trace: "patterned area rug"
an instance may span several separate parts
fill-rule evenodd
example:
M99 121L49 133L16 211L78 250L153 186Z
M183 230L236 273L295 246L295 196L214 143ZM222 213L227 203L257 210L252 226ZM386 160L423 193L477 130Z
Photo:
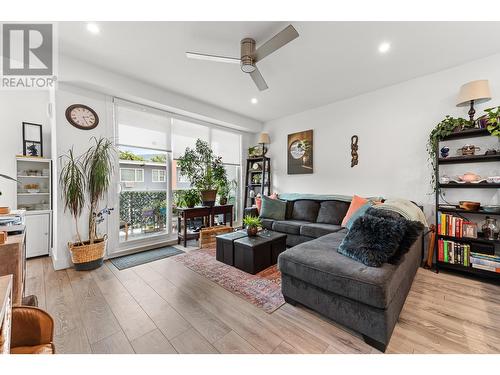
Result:
M249 274L234 267L225 264L216 260L215 255L216 251L215 248L208 248L190 251L172 258L183 264L192 270L200 274L240 297L269 313L271 313L285 303L281 290L281 275L276 265L270 267L255 275Z

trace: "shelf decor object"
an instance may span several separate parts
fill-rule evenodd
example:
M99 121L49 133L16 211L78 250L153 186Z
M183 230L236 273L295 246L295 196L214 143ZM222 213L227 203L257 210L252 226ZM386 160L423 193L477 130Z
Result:
M37 124L26 122L22 122L23 148L23 155L33 157L43 157L43 147L42 128L42 124Z
M258 157L250 157L247 159L245 183L245 192L244 207L250 207L255 203L255 199L258 194L263 195L270 195L271 183L271 159L265 156Z
M437 272L441 269L465 273L484 278L500 280L500 240L497 236L482 232L478 232L478 221L483 222L487 216L500 216L500 212L493 209L486 210L489 206L481 206L479 202L461 201L459 205L441 204L440 199L441 189L500 189L500 184L491 179L481 180L473 182L456 182L450 181L443 183L439 173L440 166L444 164L485 163L493 164L499 161L498 155L469 155L444 158L440 156L440 142L456 139L492 136L488 129L478 129L474 128L454 132L441 137L435 145L435 156L433 160L435 165L434 180L439 182L435 191L436 217L436 236L437 240L434 245L435 263ZM493 220L489 220L491 231L495 233L496 227ZM472 221L468 219L470 214L482 219ZM466 219L463 215L468 215Z
M457 107L462 106L466 106L471 105L468 113L471 123L474 119L475 112L474 104L482 103L491 100L491 94L488 80L475 80L467 83L461 86L459 94L457 100Z

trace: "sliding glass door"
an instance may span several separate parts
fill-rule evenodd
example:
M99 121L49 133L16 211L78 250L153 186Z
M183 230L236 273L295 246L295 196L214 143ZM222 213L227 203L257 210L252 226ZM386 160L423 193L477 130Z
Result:
M123 101L115 101L115 112L117 123L117 147L119 151L119 241L121 247L127 247L131 244L147 245L152 242L168 238L171 219L169 206L170 198L170 180L169 167L171 156L170 148L171 119L166 113L146 107Z

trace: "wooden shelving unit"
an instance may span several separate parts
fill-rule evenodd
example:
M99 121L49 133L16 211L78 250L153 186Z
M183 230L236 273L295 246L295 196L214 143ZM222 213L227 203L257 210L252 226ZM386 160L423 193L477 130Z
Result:
M444 158L438 157L436 161L436 167L435 176L438 186L436 193L436 229L439 213L454 214L457 216L470 215L495 216L500 216L500 212L489 212L481 209L477 211L472 211L463 209L456 207L450 207L440 204L440 189L500 189L500 184L484 182L478 183L458 183L452 182L445 184L439 183L439 170L440 165L451 164L476 163L485 163L500 162L500 155L473 155L469 156L460 156ZM500 254L500 239L490 240L483 237L478 232L478 238L454 237L437 233L437 239L449 240L465 244L471 245L471 252L481 252L489 255ZM438 241L436 241L434 252L435 256L436 271L439 272L440 268L472 275L483 278L493 279L500 282L500 273L490 271L457 264L440 261L438 257ZM471 129L455 133L446 137L441 141L469 138L491 136L487 129ZM440 144L438 143L436 153L439 157Z

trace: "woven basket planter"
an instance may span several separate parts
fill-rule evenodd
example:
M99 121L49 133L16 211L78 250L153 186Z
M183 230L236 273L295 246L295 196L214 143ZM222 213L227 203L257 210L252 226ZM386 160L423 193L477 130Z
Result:
M80 271L96 269L102 265L106 249L107 239L106 235L100 239L96 239L92 245L89 240L82 243L75 244L73 243L67 243L71 253L71 258L76 270Z

